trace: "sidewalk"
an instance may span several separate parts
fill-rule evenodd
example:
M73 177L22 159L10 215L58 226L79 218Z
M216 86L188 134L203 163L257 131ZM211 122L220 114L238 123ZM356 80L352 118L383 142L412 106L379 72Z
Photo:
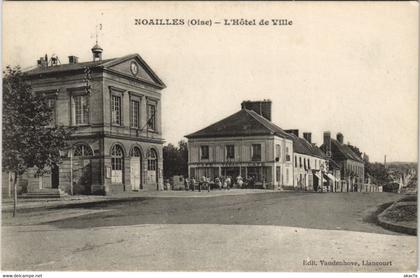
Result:
M186 198L197 197L201 198L223 196L251 194L265 193L282 192L280 191L257 189L233 189L229 190L213 190L209 192L202 190L201 192L197 191L151 191L129 192L125 192L108 196L83 195L71 196L67 196L55 199L18 199L17 210L20 211L34 209L60 208L77 206L81 204L88 204L118 201L126 201L147 198ZM2 212L9 212L13 211L13 199L2 199L1 208L2 206Z
M411 235L417 235L417 195L410 195L412 196L405 197L395 202L381 213L377 218L379 225L387 229L394 231Z

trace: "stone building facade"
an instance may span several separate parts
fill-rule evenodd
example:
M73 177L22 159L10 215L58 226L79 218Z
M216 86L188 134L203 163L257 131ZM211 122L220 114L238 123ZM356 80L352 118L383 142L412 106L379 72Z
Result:
M265 101L251 102L242 102L241 110L234 114L225 118L220 121L194 133L187 135L189 156L188 161L189 176L197 179L203 176L213 179L218 176L244 177L252 177L256 183L263 184L268 188L276 189L293 186L293 143L286 132L271 122L271 101Z
M161 91L166 86L138 54L131 54L124 57L102 60L102 49L96 44L92 49L93 61L80 63L77 57L69 55L69 63L59 64L56 58L40 58L37 68L24 72L35 93L43 94L54 110L54 117L52 125L60 125L74 129L69 149L62 152L62 162L51 169L51 174L36 178L29 170L26 176L28 180L28 191L38 190L42 188L56 188L70 194L110 194L123 191L156 190L162 188L162 151L163 145L161 120Z
M341 186L340 190L345 192L354 191L360 191L365 181L364 163L363 159L352 150L349 146L344 143L344 137L342 133L337 133L336 139L332 139L330 131L326 131L323 136L324 138L321 148L327 155L329 158L335 162L335 164L339 166L341 179L344 182Z

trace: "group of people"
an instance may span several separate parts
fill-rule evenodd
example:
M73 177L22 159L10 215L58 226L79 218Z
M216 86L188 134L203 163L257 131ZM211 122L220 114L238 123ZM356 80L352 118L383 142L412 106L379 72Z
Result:
M230 176L225 176L215 177L213 180L203 175L198 181L194 177L190 178L187 177L184 181L185 190L190 190L194 191L197 186L199 191L203 190L207 190L209 191L213 189L225 190L229 190L234 187L239 188L251 187L252 188L255 183L255 179L252 177L248 177L244 180L239 174L235 179Z

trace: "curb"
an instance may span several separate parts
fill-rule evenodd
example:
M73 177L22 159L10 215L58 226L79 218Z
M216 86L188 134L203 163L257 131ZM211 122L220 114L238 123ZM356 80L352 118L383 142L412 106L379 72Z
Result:
M114 203L130 201L136 201L149 199L162 198L207 198L229 196L234 196L252 194L259 194L275 192L276 191L262 191L260 192L251 192L236 194L225 194L215 195L205 196L207 195L199 196L195 195L191 196L135 196L115 197L111 197L103 199L93 200L70 200L65 203L53 203L53 201L49 204L48 202L36 205L24 207L19 207L19 203L18 201L17 212L35 211L52 209L69 208L76 208L82 206L87 207L93 205L104 203ZM13 206L9 207L4 207L2 204L2 213L9 212L13 212Z
M382 212L377 216L377 221L378 225L386 229L396 232L417 236L417 228L414 228L403 225L396 224L396 223L385 220L384 217L388 210L394 208L394 204L390 206Z
M23 207L17 207L17 212L35 211L52 209L67 208L73 208L78 207L81 205L93 205L103 203L111 203L128 201L133 200L147 199L152 197L148 197L132 196L134 197L129 197L114 199L91 200L76 202L63 203L51 204L42 204L33 206ZM2 207L2 212L11 212L13 211L13 207L6 208Z

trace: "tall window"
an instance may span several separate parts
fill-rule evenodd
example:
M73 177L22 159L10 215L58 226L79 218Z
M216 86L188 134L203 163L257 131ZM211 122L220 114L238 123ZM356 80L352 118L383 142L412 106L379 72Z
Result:
M47 104L48 106L51 110L51 120L50 125L55 125L56 121L56 109L55 111L56 103L56 99L54 98L48 98L47 100Z
M280 144L276 144L276 160L279 161L281 156L281 148Z
M209 159L209 147L210 146L205 145L201 146L201 159Z
M147 116L148 120L147 123L148 129L155 131L156 129L156 106L153 104L148 104L147 107Z
M299 167L302 168L302 157L299 157Z
M291 160L289 152L289 148L287 146L286 149L286 161L290 161Z
M93 154L92 150L89 145L83 144L77 144L74 149L73 154L75 157L86 156L92 156Z
M229 159L234 159L235 157L235 152L234 145L226 145L226 158Z
M89 114L89 109L88 96L86 95L80 95L78 96L73 96L74 109L74 116L75 124L78 125L88 124Z
M294 156L295 168L297 168L297 156L296 155Z
M111 104L112 123L113 124L117 125L121 125L121 98L120 96L112 95Z
M252 160L255 161L261 161L261 144L252 144Z
M157 154L155 150L154 149L150 149L148 153L148 159L147 157L148 163L148 170L151 171L155 171L157 168Z
M111 167L112 165L111 182L114 183L122 183L123 181L123 165L124 153L122 147L118 145L114 145L111 152Z
M134 147L131 151L130 155L133 157L141 157L141 152L139 148L138 147Z
M140 127L139 126L139 108L140 104L139 101L135 100L131 100L130 107L131 123L131 127L136 128Z

